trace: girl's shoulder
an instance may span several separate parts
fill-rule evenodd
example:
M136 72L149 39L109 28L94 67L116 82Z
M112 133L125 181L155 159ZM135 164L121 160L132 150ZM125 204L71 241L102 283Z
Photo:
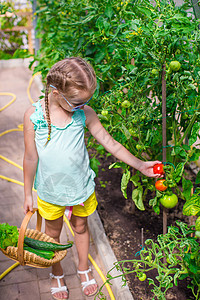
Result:
M90 106L86 105L85 105L83 110L84 110L85 115L86 119L85 123L88 128L88 125L97 119L98 119L98 117L95 111Z
M25 112L24 115L25 118L30 118L31 115L35 112L36 108L32 105L30 105Z
M25 113L30 120L35 126L35 130L38 125L42 125L42 123L45 123L44 118L43 110L44 102L43 100L39 100L31 105L31 107L29 107Z

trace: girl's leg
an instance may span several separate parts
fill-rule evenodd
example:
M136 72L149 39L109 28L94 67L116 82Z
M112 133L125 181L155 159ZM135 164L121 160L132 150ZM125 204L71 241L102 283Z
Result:
M62 229L63 223L63 217L61 217L55 220L45 220L45 233L51 237L55 239L55 241L60 242L60 234ZM61 266L60 262L56 263L57 264L52 265L52 274L56 276L60 276L63 275L63 270ZM57 292L59 293L55 293L54 296L60 299L67 299L68 297L68 293L66 292ZM53 278L52 281L52 287L56 287L58 286L57 281L58 280ZM61 286L64 286L65 284L63 279L60 279L61 283Z
M88 263L89 243L89 234L87 222L87 217L82 217L74 216L73 213L70 221L75 234L75 241L78 254L79 261L78 270L80 271L84 271L88 270L89 266ZM84 293L87 295L92 294L97 288L97 284L92 284L90 285L84 289ZM81 283L82 282L86 281L86 276L82 274L80 274ZM89 272L88 274L90 281L93 277Z

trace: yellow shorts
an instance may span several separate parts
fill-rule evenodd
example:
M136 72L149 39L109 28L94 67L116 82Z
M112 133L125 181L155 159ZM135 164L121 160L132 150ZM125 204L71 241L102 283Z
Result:
M58 219L58 218L63 216L65 212L66 208L65 206L61 206L49 203L42 200L41 200L38 195L37 199L38 209L40 214L44 219L49 220L53 220ZM80 205L77 205L73 206L72 213L73 215L82 217L86 217L90 215L95 211L98 204L95 193L94 191L93 194L84 202L84 206Z

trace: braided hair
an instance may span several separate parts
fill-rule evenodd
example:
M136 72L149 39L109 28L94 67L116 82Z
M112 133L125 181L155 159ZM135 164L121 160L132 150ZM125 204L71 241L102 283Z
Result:
M47 141L45 145L47 145L51 138L51 123L49 109L48 99L49 89L51 84L56 87L58 91L66 95L66 97L73 100L77 96L80 91L84 91L88 92L92 95L96 88L97 83L96 82L96 76L94 71L92 67L83 59L79 57L71 57L60 61L55 64L50 70L47 75L46 81L47 81L45 92L45 109L46 117L48 125L48 136Z

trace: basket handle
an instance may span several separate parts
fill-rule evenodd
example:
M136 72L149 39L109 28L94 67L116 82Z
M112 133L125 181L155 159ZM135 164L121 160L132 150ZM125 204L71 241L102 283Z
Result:
M40 231L41 229L42 222L42 218L37 208L33 208L33 211L28 211L23 220L21 226L19 230L18 247L17 254L19 263L22 265L25 265L24 258L24 248L23 250L24 242L24 238L26 229L32 215L37 211L37 219L36 230Z

